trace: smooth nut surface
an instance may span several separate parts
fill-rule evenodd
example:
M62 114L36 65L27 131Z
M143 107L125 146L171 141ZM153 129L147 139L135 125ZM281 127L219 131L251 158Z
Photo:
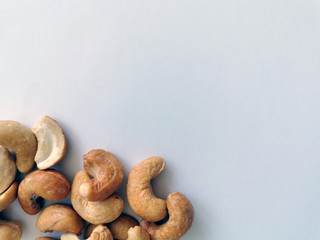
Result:
M162 199L156 197L153 192L150 180L156 177L163 171L165 167L165 162L163 158L157 157L151 157L141 162L133 168L128 177L127 186L127 195L128 201L131 207L136 214L142 218L146 220L151 222L155 222L159 221L165 217L167 213L166 205L166 201Z
M0 220L0 239L3 240L20 240L22 235L22 226L21 222L17 221L8 221Z
M35 161L39 169L46 169L54 165L63 159L65 155L66 151L66 139L64 135L63 131L59 124L53 119L48 116L43 116L31 129L35 135L37 140L37 151L35 157Z
M27 213L31 215L35 214L40 211L41 207L38 198L41 197L48 200L57 201L66 198L70 190L70 185L68 181L63 174L58 171L54 170L37 170L29 174L28 174L20 184L18 190L18 199L21 206L23 210Z
M26 173L30 171L34 165L34 159L37 149L37 142L35 137L31 130L19 123L14 121L0 121L0 145L13 151L16 153L16 165L19 171L23 173Z
M71 190L71 200L73 207L78 214L85 220L90 223L95 224L99 224L108 223L113 221L119 217L124 207L124 202L120 195L117 193L112 194L111 196L106 199L102 201L89 201L81 196L79 193L79 189L82 183L82 182L86 181L91 178L83 171L79 171L75 176L73 182Z
M14 202L17 197L17 195L18 183L16 182L12 184L4 193L0 194L0 212L7 208L9 206Z
M11 185L15 178L17 169L16 170L16 165L14 160L7 149L1 146L0 147L0 194L2 193Z
M121 216L114 221L108 225L114 237L115 238L119 240L127 240L128 236L128 230L131 228L139 225L138 221L133 217L126 214L121 214Z
M194 217L194 211L193 207L191 203L186 196L178 192L170 194L167 198L167 204L169 215L169 220L165 223L161 225L157 225L153 223L143 220L139 223L143 229L148 232L152 240L163 240L167 239L174 240L180 239L190 228L192 224Z
M80 216L70 207L65 205L55 204L47 207L41 212L36 222L36 228L41 232L63 231L67 231L75 234L80 235L84 227L84 223Z
M139 226L137 226L130 228L128 231L128 236L127 240L150 240L150 237L148 233Z
M115 192L120 185L123 181L124 177L124 168L115 156L109 152L101 149L98 149L89 151L84 157L84 168L87 174L89 174L93 179L86 179L81 185L79 191L80 195L86 198L90 201L100 201L105 199Z

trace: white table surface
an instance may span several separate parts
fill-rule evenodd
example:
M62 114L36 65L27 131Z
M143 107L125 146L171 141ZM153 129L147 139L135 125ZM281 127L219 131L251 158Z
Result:
M82 156L91 149L102 148L113 152L123 164L127 175L138 162L153 155L161 156L167 160L166 170L153 182L157 196L164 198L173 191L179 191L187 195L194 205L196 215L193 227L182 239L189 240L313 240L320 238L320 22L320 0L275 0L265 1L243 0L155 1L89 0L40 1L0 0L0 119L14 120L30 127L45 114L56 119L64 129L68 142L68 150L65 158L58 166L71 181L76 172L82 169ZM24 228L23 240L30 240L42 235L33 227L37 216L27 216L16 201L1 217L22 221ZM125 183L120 187L120 193L125 197ZM125 213L133 214L126 202ZM61 233L55 232L51 236L59 237Z

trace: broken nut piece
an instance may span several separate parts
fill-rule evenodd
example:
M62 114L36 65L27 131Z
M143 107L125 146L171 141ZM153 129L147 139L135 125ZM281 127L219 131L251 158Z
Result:
M128 230L131 228L139 225L139 222L133 217L129 215L123 213L121 216L114 221L109 224L108 225L114 237L115 238L119 240L127 240L128 236Z

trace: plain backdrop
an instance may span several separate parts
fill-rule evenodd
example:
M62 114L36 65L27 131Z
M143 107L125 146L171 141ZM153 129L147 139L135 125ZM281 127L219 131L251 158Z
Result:
M64 130L69 144L66 158L56 167L65 173L70 182L77 171L82 170L82 156L91 149L102 148L113 152L122 163L127 175L136 164L150 156L162 156L168 162L165 171L153 182L155 193L162 198L175 191L183 192L193 203L196 215L192 229L182 238L186 240L314 240L320 238L320 26L320 0L198 0L127 1L121 0L27 0L0 0L0 119L14 120L30 127L45 114L57 119ZM27 216L16 202L2 214L3 218L22 221L24 228L23 240L30 240L43 235L34 226L37 216ZM125 199L125 181L118 190ZM124 212L134 214L127 202ZM61 233L55 232L49 235L59 237ZM67 203L68 199L59 202Z

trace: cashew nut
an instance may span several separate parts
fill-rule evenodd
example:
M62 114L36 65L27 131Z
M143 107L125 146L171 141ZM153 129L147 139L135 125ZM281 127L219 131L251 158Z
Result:
M113 237L110 230L105 226L101 225L89 225L94 227L93 228L89 236L84 238L87 240L113 240ZM79 240L79 238L74 234L70 233L66 233L61 236L61 240Z
M79 189L82 183L89 180L91 178L83 171L79 171L75 176L73 182L71 190L71 200L73 207L78 214L84 219L88 222L94 224L100 224L112 222L114 220L119 217L124 207L124 203L122 197L116 192L106 199L102 201L89 201L81 196L79 193Z
M23 173L26 173L30 171L34 165L34 159L37 149L37 142L35 137L31 130L17 122L13 121L0 121L0 145L13 151L16 153L16 164L19 171Z
M37 152L35 156L35 161L39 169L46 169L54 165L63 159L65 155L66 151L66 140L63 131L57 122L53 119L48 116L43 116L31 129L35 135L38 142L38 147Z
M156 222L164 218L167 213L165 200L156 197L153 192L150 180L156 177L163 171L165 167L165 162L163 158L157 157L151 157L141 162L133 168L128 177L127 186L127 195L128 201L131 207L136 214L142 218L148 221L152 222Z
M139 226L137 226L130 228L128 231L128 239L126 240L150 240L150 237L148 233Z
M17 197L17 195L18 183L16 182L12 184L4 193L0 194L0 212L7 208L13 202L14 202Z
M115 238L119 240L126 240L128 237L128 231L131 227L138 226L139 224L137 220L131 216L130 216L126 214L122 214L121 216L111 223L110 222L109 227L114 237Z
M20 240L22 235L22 224L18 221L8 221L0 220L0 239L3 240Z
M166 201L168 209L169 215L169 220L165 223L161 225L157 225L153 223L142 220L139 225L150 234L152 240L163 240L167 239L174 240L180 239L190 228L192 224L194 217L194 211L193 207L191 203L186 196L178 192L174 192L176 193L169 194Z
M41 197L48 200L57 201L66 198L70 190L70 185L68 181L63 174L55 170L37 170L29 174L28 174L20 184L18 190L18 199L21 206L24 211L29 214L33 215L40 211L41 208L40 203L38 198Z
M0 194L2 193L11 185L15 178L17 169L16 170L16 165L12 157L7 149L1 146L0 147Z
M47 207L41 212L35 224L37 229L41 232L63 231L67 231L75 234L80 235L84 227L84 222L80 217L71 207L64 205L55 204Z
M115 192L122 182L124 178L124 168L115 156L109 152L101 149L92 150L84 156L84 168L87 174L89 174L92 178L86 179L81 185L79 191L80 195L86 198L90 201L101 201L105 199Z

